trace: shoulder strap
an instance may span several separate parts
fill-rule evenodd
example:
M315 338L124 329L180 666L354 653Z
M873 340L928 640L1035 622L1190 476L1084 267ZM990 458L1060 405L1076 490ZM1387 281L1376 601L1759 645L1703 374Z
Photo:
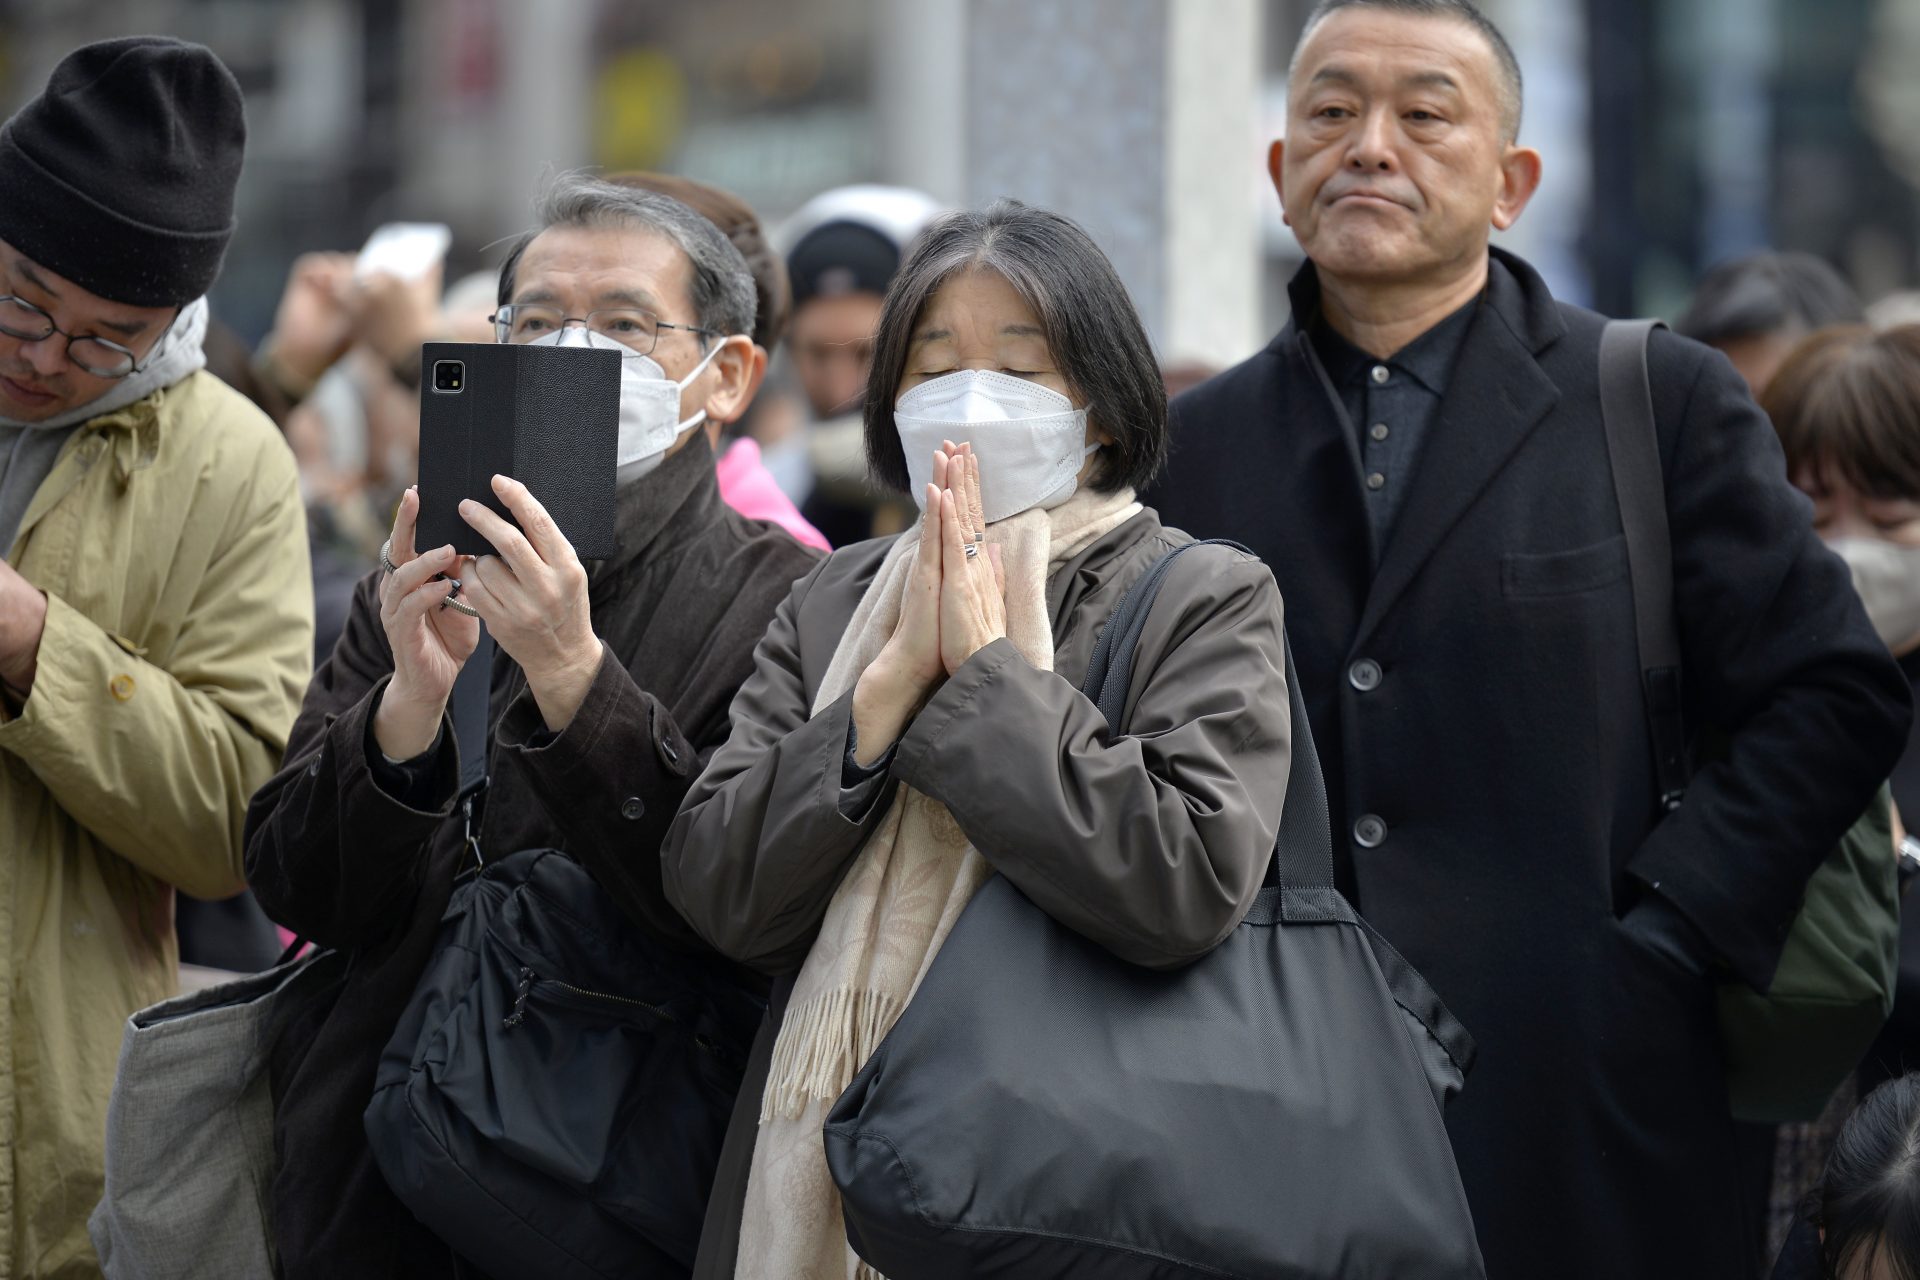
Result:
M492 668L495 646L484 622L479 623L476 648L456 678L449 700L449 714L452 719L460 771L458 797L465 827L465 842L479 865L485 866L478 842L479 818L488 781L489 707Z
M1664 813L1678 807L1688 783L1681 692L1681 655L1673 597L1671 546L1663 475L1648 372L1647 343L1653 329L1665 326L1656 320L1608 321L1600 345L1599 389L1612 477L1627 547L1643 693L1653 742L1660 807Z
M1333 911L1332 905L1316 901L1333 891L1332 840L1324 780L1289 646L1284 654L1291 727L1291 765L1275 853L1282 890L1303 892L1302 904ZM1126 697L1133 670L1135 651L1148 614L1175 559L1196 546L1224 545L1244 552L1248 549L1227 540L1195 541L1170 550L1136 581L1115 609L1097 643L1081 690L1101 711L1115 735L1122 733Z
M459 796L464 801L487 784L488 716L492 661L495 645L482 621L475 651L459 672L449 699L449 712L453 725L460 766Z

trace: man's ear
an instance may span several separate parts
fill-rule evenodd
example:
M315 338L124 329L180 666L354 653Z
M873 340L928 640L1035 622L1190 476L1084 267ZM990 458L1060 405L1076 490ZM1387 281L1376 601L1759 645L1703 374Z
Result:
M733 422L743 415L755 396L766 374L768 359L767 351L743 337L729 338L714 357L707 374L715 383L707 398L706 408L710 419L722 422Z
M1283 169L1285 141L1283 137L1275 139L1270 145L1267 166L1271 182L1281 206L1283 221L1286 221Z
M1502 161L1500 188L1492 216L1492 225L1503 232L1515 223L1539 187L1542 177L1542 157L1536 149L1509 146Z

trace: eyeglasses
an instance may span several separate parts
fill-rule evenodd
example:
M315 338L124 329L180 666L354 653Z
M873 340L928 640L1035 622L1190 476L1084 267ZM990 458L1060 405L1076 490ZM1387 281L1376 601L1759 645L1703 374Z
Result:
M28 342L40 342L57 335L67 338L66 355L70 362L85 372L100 378L119 379L141 370L142 366L132 350L115 342L92 335L75 336L58 329L49 314L33 304L16 297L0 295L0 334Z
M623 344L639 354L648 355L654 350L662 330L679 330L710 337L724 336L715 331L696 326L667 322L647 311L636 308L619 308L590 311L585 317L569 317L559 308L542 304L516 304L503 306L490 318L494 324L496 341L504 343L530 343L573 324L582 324L590 331Z

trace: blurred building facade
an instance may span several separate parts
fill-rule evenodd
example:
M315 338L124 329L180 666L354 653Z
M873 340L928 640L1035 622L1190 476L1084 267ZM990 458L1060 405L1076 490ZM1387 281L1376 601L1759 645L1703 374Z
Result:
M446 220L457 236L450 276L489 261L488 248L527 222L530 195L547 174L580 165L678 170L737 190L774 222L824 187L865 180L917 185L956 205L1011 194L1079 218L1116 259L1167 358L1227 364L1260 344L1284 316L1284 283L1299 258L1263 174L1266 143L1284 121L1286 62L1312 0L538 0L128 0L116 6L75 6L65 0L0 0L0 106L15 107L74 44L108 35L153 30L208 42L232 65L248 95L253 143L241 200L242 229L215 299L225 319L250 337L264 330L288 262L305 248L353 248L383 220ZM1762 245L1811 250L1837 263L1870 298L1920 282L1920 134L1909 126L1920 106L1920 0L1485 0L1514 43L1529 81L1525 141L1546 151L1547 183L1507 242L1540 264L1561 294L1614 313L1671 313L1705 265Z

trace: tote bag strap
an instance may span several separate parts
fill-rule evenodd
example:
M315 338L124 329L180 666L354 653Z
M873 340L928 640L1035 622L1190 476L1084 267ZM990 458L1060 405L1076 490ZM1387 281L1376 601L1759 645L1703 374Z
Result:
M1289 644L1284 652L1291 727L1290 770L1275 852L1283 917L1289 920L1350 919L1352 913L1334 891L1331 832L1325 785ZM1187 543L1166 553L1136 581L1113 612L1096 645L1082 689L1101 711L1114 735L1122 733L1126 697L1133 672L1135 652L1149 612L1175 560L1197 546L1222 545L1252 555L1245 547L1225 539Z
M1673 597L1671 546L1663 473L1651 397L1646 347L1652 330L1666 326L1655 320L1609 321L1602 331L1599 362L1599 390L1612 479L1625 538L1633 599L1642 691L1652 739L1660 810L1666 814L1679 806L1689 781L1681 684L1681 655Z

